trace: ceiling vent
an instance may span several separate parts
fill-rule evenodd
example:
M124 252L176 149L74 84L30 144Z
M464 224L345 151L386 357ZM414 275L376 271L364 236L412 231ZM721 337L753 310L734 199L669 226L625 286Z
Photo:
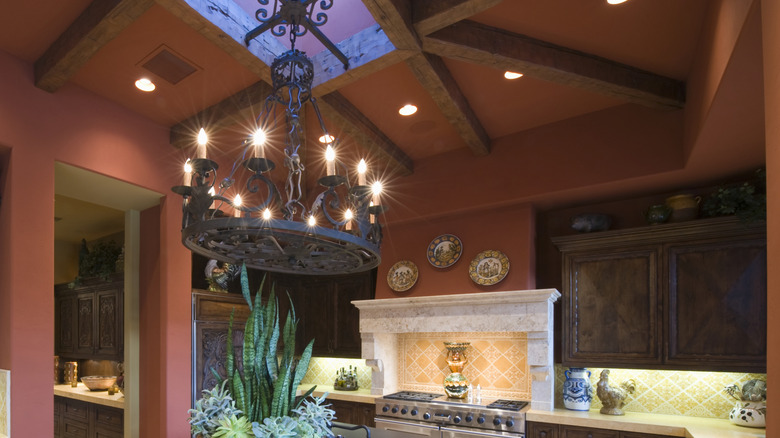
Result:
M200 69L184 59L168 47L163 45L150 54L141 62L141 66L156 76L165 80L174 85Z

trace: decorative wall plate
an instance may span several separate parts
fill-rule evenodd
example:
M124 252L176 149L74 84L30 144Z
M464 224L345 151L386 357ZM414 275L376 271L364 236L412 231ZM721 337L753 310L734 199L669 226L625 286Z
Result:
M400 292L408 290L416 283L418 276L418 268L412 261L404 260L396 263L391 267L388 273L387 280L388 284L393 291Z
M508 258L503 252L495 250L487 250L480 253L471 261L469 269L469 275L474 282L481 285L492 285L497 283L504 279L509 270L509 262Z
M462 252L462 244L459 238L453 235L448 234L444 234L435 238L430 244L427 251L427 258L432 265L438 268L445 268L453 265L459 258Z

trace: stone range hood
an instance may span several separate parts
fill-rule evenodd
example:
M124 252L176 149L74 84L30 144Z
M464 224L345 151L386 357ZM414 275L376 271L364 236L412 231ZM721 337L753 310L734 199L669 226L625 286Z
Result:
M552 410L554 405L553 310L553 303L562 295L555 289L494 292L385 299L365 300L351 302L360 310L360 330L362 342L362 357L372 369L372 394L381 395L399 391L399 335L406 333L436 333L457 331L480 332L523 332L527 334L527 360L531 377L531 404L533 409Z

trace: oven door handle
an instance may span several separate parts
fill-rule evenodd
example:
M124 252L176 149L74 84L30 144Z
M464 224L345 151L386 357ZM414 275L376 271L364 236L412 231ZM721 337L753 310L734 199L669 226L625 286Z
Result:
M451 432L459 434L462 436L464 435L473 436L482 436L495 438L496 437L521 437L524 435L521 433L513 433L491 432L483 432L478 430L470 429L464 429L462 428L458 429L450 428L443 426L439 429L443 432Z
M386 430L424 436L432 436L430 432L434 430L439 430L439 426L435 425L412 423L383 418L375 418L376 428ZM426 433L417 433L411 430L409 430L414 428L427 429ZM393 425L397 425L397 428L393 428ZM387 423L386 425L381 423Z

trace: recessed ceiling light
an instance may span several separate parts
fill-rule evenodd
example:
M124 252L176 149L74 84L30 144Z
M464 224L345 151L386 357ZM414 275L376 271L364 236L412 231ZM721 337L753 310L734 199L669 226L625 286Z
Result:
M507 71L504 73L504 77L507 79L511 79L510 80L519 78L523 76L523 74L509 71Z
M627 1L628 0L607 0L607 3L613 5L615 5L623 3Z
M138 89L146 92L150 92L154 90L155 90L156 86L155 85L152 81L147 78L142 78L135 81L135 85Z
M404 116L408 116L413 114L417 112L417 107L413 105L409 104L405 105L399 109L399 114L403 115Z

